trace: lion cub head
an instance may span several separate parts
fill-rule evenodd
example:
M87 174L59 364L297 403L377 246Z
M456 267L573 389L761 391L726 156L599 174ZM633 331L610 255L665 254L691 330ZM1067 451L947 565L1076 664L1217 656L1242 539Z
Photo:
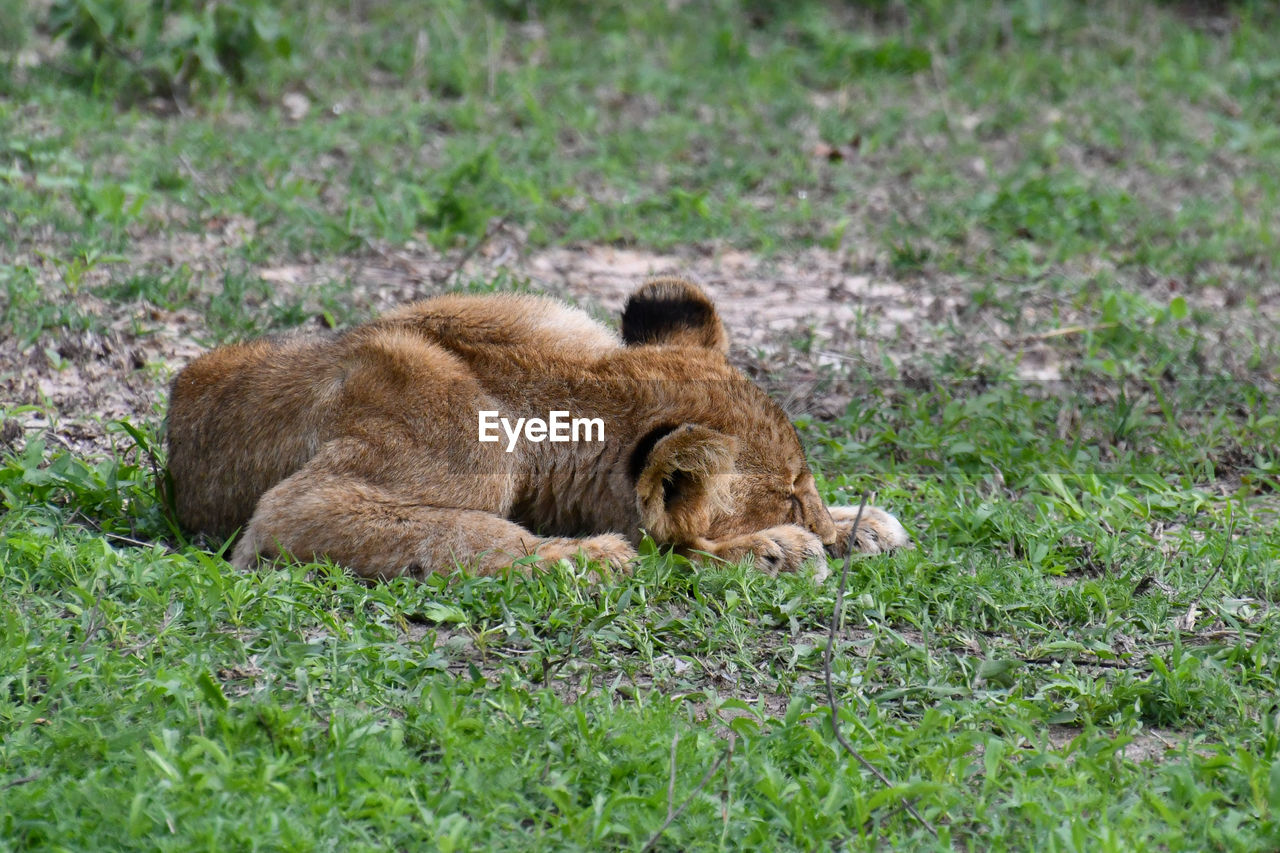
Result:
M621 334L627 349L652 372L646 392L654 395L654 419L639 426L629 463L642 525L657 541L679 545L746 534L786 524L798 525L816 535L826 545L834 544L838 532L818 492L795 429L781 407L728 362L728 335L712 303L703 291L681 278L657 278L646 283L629 298L621 317Z

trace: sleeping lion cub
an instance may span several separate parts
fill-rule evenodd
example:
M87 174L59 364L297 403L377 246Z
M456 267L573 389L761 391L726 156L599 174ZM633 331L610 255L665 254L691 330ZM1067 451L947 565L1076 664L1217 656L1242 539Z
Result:
M280 554L303 560L328 558L366 577L419 576L461 565L492 574L531 554L521 565L581 556L620 569L633 558L642 531L685 554L739 561L751 555L765 572L795 571L812 559L821 578L827 573L824 551L842 557L856 510L823 505L795 431L780 407L727 362L727 333L704 292L680 278L650 280L631 296L622 314L620 336L573 307L534 295L446 295L413 304L340 334L279 336L218 348L193 362L173 380L168 426L169 464L179 518L190 529L224 537L242 530L231 561L241 568ZM873 553L908 545L907 533L892 515L868 506L858 528L857 549Z

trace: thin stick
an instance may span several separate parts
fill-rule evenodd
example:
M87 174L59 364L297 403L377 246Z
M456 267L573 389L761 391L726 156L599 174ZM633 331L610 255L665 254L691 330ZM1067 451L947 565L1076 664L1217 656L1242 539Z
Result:
M125 655L139 656L143 650L158 640L168 629L176 617L179 609L171 599L161 624L153 636L120 651Z
M104 531L99 529L103 536L109 539L138 547L151 547L158 545L167 552L172 553L172 549L163 543L155 542L148 542L125 535Z
M647 853L652 850L668 827L681 816L696 795L703 790L719 768L732 757L736 735L730 730L728 745L726 749L708 769L698 784L686 797L675 811L669 814L667 818L641 849L641 853Z
M206 197L215 193L213 189L205 180L203 176L194 166L189 158L184 154L178 154L176 158L180 165L184 167L198 187Z
M153 547L158 546L168 553L176 553L172 548L162 542L149 542L124 535L106 531L93 519L85 515L81 510L77 509L72 514L69 520L73 521L77 518L106 538L138 547Z
M495 234L505 226L508 217L503 216L490 225L482 236L466 250L448 272L442 276L434 278L437 283L447 283L453 279L473 256L486 244L490 241Z
M0 786L0 790L5 790L30 783L36 781L41 778L41 774L34 773L30 775L12 780Z
M854 748L844 735L839 724L839 704L836 698L832 678L832 655L838 623L843 615L843 602L848 574L856 542L856 536L868 498L864 492L849 537L848 549L842 570L833 612L827 646L824 657L824 677L833 731L839 744L887 788L893 788L895 784ZM936 838L938 834L936 830L914 807L911 802L904 798L901 805Z
M89 612L85 632L84 638L78 649L78 653L83 653L88 645L99 631L106 627L107 619L101 615L100 602L96 601Z
M729 808L731 793L731 776L728 770L728 765L731 764L735 743L731 735L727 750L726 767L726 771L724 775L724 784L721 793L721 807L723 828L722 833L727 831L729 819Z
M1199 610L1199 604L1211 583L1218 577L1222 570L1230 550L1235 524L1234 514L1232 514L1227 534L1227 541L1224 545L1221 559L1212 573L1189 604L1186 612L1175 621L1175 626L1179 631L1192 632Z
M671 820L675 809L676 764L677 758L678 731L673 737L670 754L668 796L667 820Z
M1229 552L1234 532L1235 522L1234 513L1232 515L1227 533L1227 541L1224 545L1222 556L1216 567L1209 577L1202 586L1190 604L1189 609L1196 607L1199 603L1207 590L1208 586L1215 580L1222 570Z
M1057 328L1043 332L1026 334L1020 339L1015 339L1011 342L1026 341L1041 341L1061 337L1100 331L1115 327L1117 324L1113 322L1105 322L1096 324L1070 326Z

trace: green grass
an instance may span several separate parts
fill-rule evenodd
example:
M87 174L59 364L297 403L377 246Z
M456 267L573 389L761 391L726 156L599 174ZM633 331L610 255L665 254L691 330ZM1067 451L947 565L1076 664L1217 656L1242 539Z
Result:
M129 542L169 539L139 451L92 465L33 443L0 471L0 490L10 508L0 541L3 606L3 783L28 780L5 790L4 834L19 846L442 846L635 847L665 819L672 740L680 800L736 734L733 759L665 837L670 848L935 844L835 745L822 701L821 651L835 592L804 577L765 578L747 567L694 574L683 560L650 552L632 578L594 589L566 568L535 578L457 578L363 586L336 569L302 566L239 576L207 551ZM1201 464L1176 426L1150 434L1159 446L1127 451L1102 443L1108 461L1061 438L1026 447L1017 423L1034 424L1063 403L1029 398L1015 389L958 402L922 394L913 402L938 420L904 406L809 430L822 471L852 470L849 459L884 458L884 471L824 480L826 493L881 482L881 500L904 511L920 547L902 555L855 562L833 672L849 736L943 832L939 844L1020 849L1041 840L1065 849L1152 847L1254 849L1276 843L1280 744L1276 705L1280 558L1273 513L1240 495L1227 501L1198 487ZM991 438L959 447L957 421L998 415L1009 431L969 430ZM903 460L867 452L891 434ZM1110 429L1111 412L1086 412L1086 428ZM1194 601L1200 611L1195 626L1175 625ZM1188 523L1153 542L1155 524ZM1131 742L1143 745L1142 761L1124 757ZM963 457L942 467L933 456Z
M349 324L369 310L359 277L340 271L311 288L276 287L264 267L378 260L386 250L466 252L502 216L530 250L580 241L659 249L732 246L782 257L809 246L848 253L847 271L961 297L957 313L912 332L945 343L900 362L859 359L820 377L856 400L830 417L799 419L825 497L846 504L868 489L903 518L917 549L853 562L832 672L845 736L896 784L887 791L838 746L826 711L822 656L836 584L762 576L746 565L707 572L650 549L632 577L592 588L568 565L541 576L361 584L333 566L290 566L238 575L204 542L188 542L166 522L151 454L159 419L109 429L117 451L80 454L30 428L0 464L0 849L640 849L688 795L690 807L662 833L657 849L1253 850L1280 847L1280 434L1273 281L1280 254L1277 19L1269 5L987 2L865 3L333 3L286 8L281 24L293 54L254 49L243 82L206 71L173 101L126 67L86 76L74 53L51 54L40 11L0 1L16 21L0 48L0 389L20 388L31 358L59 359L58 336L86 332L149 344L168 313L200 315L202 345L310 323ZM1021 348L1002 349L977 333L990 322L1045 346L1063 363L1061 383L1016 380ZM528 286L506 277L454 284L480 290ZM898 807L905 795L939 832L937 839ZM311 109L292 119L280 98L305 93ZM29 413L0 397L0 428Z
M292 12L293 41L310 49L258 71L251 94L200 101L178 122L67 87L51 68L14 74L0 119L8 162L3 193L12 245L51 219L82 239L111 242L125 228L172 228L234 213L252 218L269 250L349 252L371 239L400 242L416 235L444 244L478 235L495 210L527 225L535 242L582 239L668 246L713 238L770 250L801 241L840 241L851 221L883 247L914 244L940 269L1102 257L1110 264L1167 266L1177 275L1200 277L1214 261L1275 262L1275 214L1280 166L1275 107L1280 71L1269 52L1274 15L1263 5L1233 9L1228 34L1189 24L1171 8L1116 3L1098 7L925 3L909 15L895 7L834 9L815 2L748 15L732 4L538 4L535 20L523 21L441 1L427 15L393 3ZM276 100L282 92L302 88L312 108L294 123ZM834 163L814 155L814 144L854 140L857 154ZM894 197L892 215L870 224L860 206L882 193ZM1180 204L1169 194L1189 186L1192 204Z

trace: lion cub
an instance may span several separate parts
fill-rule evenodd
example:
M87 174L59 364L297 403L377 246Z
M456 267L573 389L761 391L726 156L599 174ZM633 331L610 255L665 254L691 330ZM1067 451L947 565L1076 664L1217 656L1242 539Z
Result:
M854 509L825 507L819 496L795 430L779 406L728 363L726 332L709 298L682 278L660 278L644 284L630 298L622 314L620 336L576 309L537 295L446 295L412 304L338 335L280 336L217 348L194 361L173 380L168 426L169 464L180 521L190 529L224 537L242 530L231 561L240 568L280 554L303 560L328 558L372 579L446 571L459 564L492 574L531 554L526 564L581 556L619 569L632 559L642 531L686 554L738 561L750 555L765 572L794 571L811 559L825 578L824 550L840 557L852 526ZM857 549L871 554L909 544L896 518L868 507L858 530Z

